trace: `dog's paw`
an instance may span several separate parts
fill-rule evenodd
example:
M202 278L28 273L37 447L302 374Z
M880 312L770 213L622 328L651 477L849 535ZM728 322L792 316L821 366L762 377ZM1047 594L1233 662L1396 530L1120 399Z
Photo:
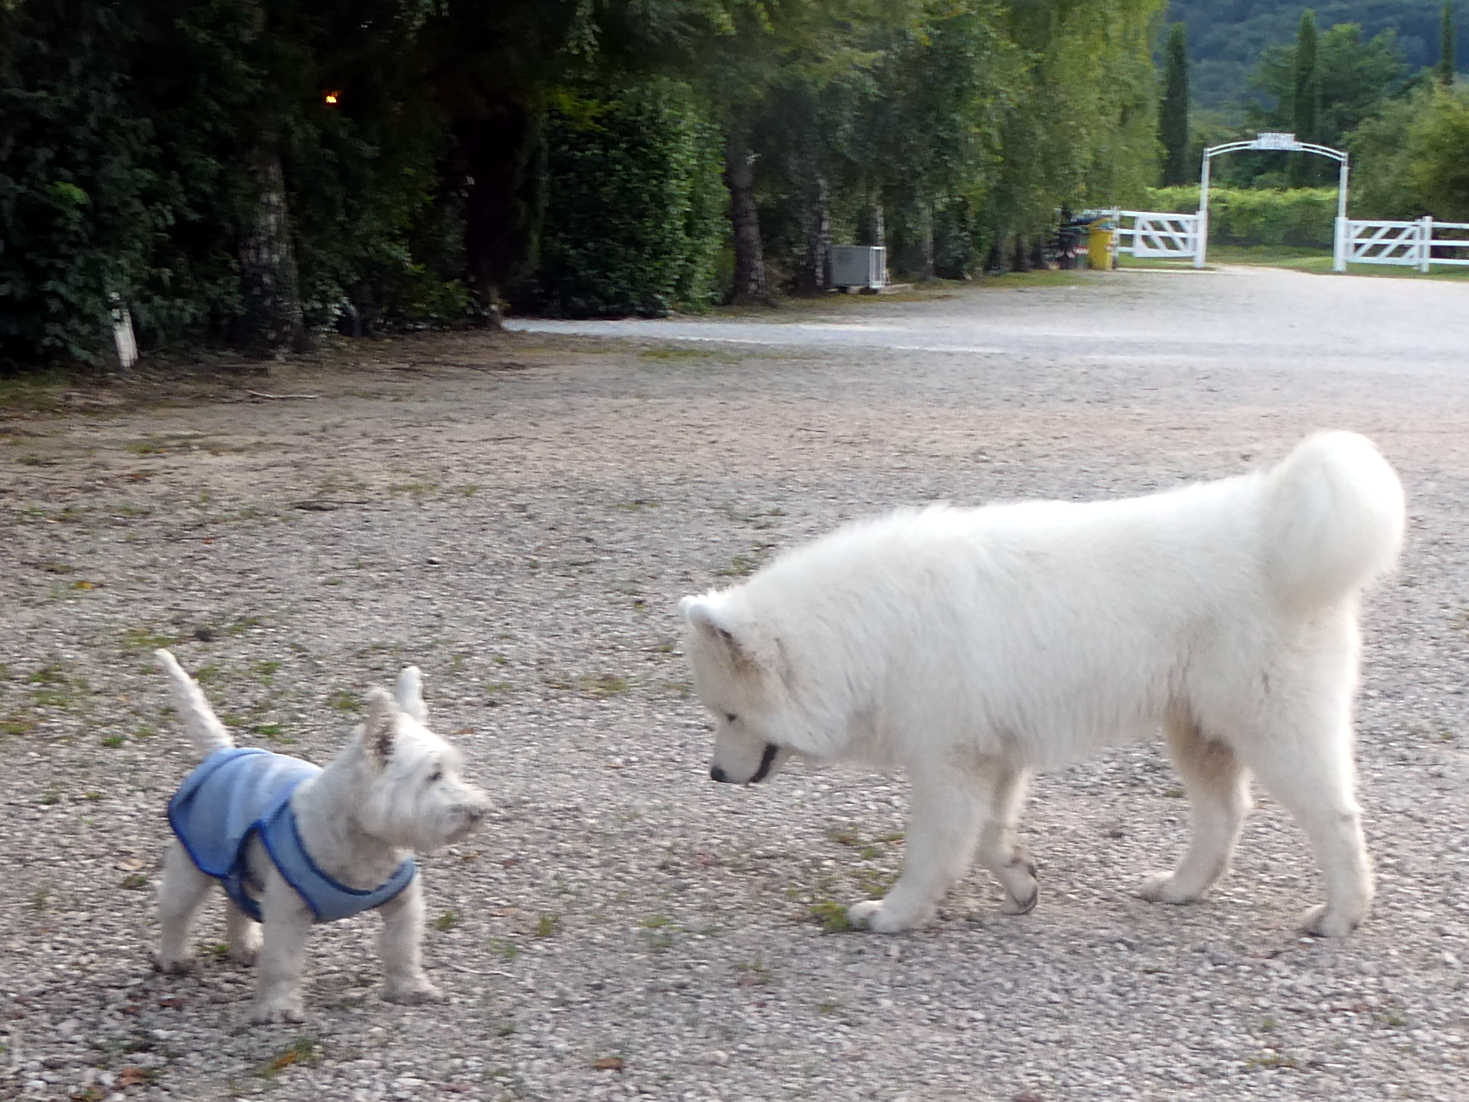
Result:
M414 981L405 981L389 985L384 992L384 998L388 1001L400 1004L413 1005L444 1001L445 995L441 990L425 978Z
M1009 863L1000 871L999 876L1007 897L1001 908L1002 913L1013 916L1028 914L1035 908L1038 900L1038 883L1036 875L1036 867L1024 850L1017 849Z
M1299 930L1309 935L1320 937L1344 937L1353 932L1361 920L1330 910L1328 906L1323 904L1310 909L1303 914L1298 923Z
M911 928L915 924L910 921L905 921L899 916L895 916L891 908L885 907L883 900L867 900L858 902L850 906L847 911L847 920L853 927L862 928L881 933L897 933Z
M272 999L257 998L250 1009L249 1020L256 1025L276 1022L299 1022L304 1020L305 1016L300 998Z
M192 957L186 956L172 957L153 952L150 956L153 969L158 972L165 974L182 974L191 971L195 965Z
M1179 889L1176 878L1172 873L1159 873L1148 876L1139 887L1138 894L1142 899L1152 902L1160 902L1178 905L1195 902L1199 898L1197 894L1187 893Z

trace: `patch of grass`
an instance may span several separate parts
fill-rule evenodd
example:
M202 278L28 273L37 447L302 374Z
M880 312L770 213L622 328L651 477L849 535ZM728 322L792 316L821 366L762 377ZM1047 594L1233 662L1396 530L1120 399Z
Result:
M762 986L768 984L772 978L770 970L763 960L763 957L757 955L752 962L738 964L737 968L741 974L739 981L742 986Z
M758 560L754 555L738 553L732 557L730 566L715 571L717 576L726 577L744 577L753 574L759 566Z
M224 629L225 633L231 636L238 636L251 629L263 626L264 622L262 618L254 616L246 616L235 619Z
M626 678L610 674L598 674L596 675L582 675L577 678L576 687L582 694L601 699L629 692L630 684Z
M63 668L59 663L50 663L29 674L25 679L28 684L49 685L64 685L67 681Z
M435 929L442 932L446 932L452 929L459 924L459 917L456 912L451 910L443 913L434 921L433 925Z
M846 907L834 901L822 900L808 905L808 911L811 917L819 923L825 933L836 933L850 931L854 929L847 917Z
M126 740L123 735L111 735L102 737L100 741L102 746L106 748L117 748L123 746Z
M520 948L510 939L497 937L489 939L489 945L492 951L508 962L517 959L521 952Z
M254 734L278 742L292 744L297 741L293 738L282 736L282 725L278 723L257 723L250 726L250 731Z
M49 888L44 886L35 889L31 896L30 900L32 909L39 911L44 911L52 899L52 893Z
M144 628L135 628L124 631L122 637L122 645L124 653L131 655L151 652L156 649L172 647L180 641L180 637Z
M267 686L271 684L274 676L281 667L282 663L277 660L266 660L257 662L252 666L252 670L260 682Z
M140 724L133 732L133 737L137 739L141 738L145 739L154 737L157 733L155 728L147 724Z
M43 806L53 806L60 803L61 795L53 789L42 794L39 801Z
M507 1019L498 1026L495 1031L496 1035L502 1037L507 1037L512 1035L516 1032L517 1026L513 1021Z
M134 873L125 877L122 881L120 886L126 890L140 890L148 887L148 880L147 876L141 873Z
M53 371L33 372L11 378L0 378L0 409L22 412L50 412L61 408L64 404L64 393L71 381L61 371Z
M200 667L192 673L195 681L202 685L218 682L224 674L221 665L211 663Z
M534 931L534 936L542 939L552 937L558 930L561 921L558 916L548 913L542 913L538 919Z
M302 1036L262 1067L258 1074L263 1078L270 1079L288 1067L300 1063L313 1063L316 1055L317 1044L314 1039Z
M356 713L361 711L361 701L355 693L347 690L335 690L327 698L327 706L335 711L345 713Z
M688 361L731 360L728 350L707 346L702 344L682 343L675 344L658 345L641 349L639 353L639 358L661 361Z
M37 728L38 724L34 718L20 713L12 713L0 721L0 734L20 737L31 733Z

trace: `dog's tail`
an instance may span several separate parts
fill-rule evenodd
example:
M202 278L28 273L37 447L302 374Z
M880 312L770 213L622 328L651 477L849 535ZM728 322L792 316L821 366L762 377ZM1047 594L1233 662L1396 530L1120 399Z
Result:
M1305 440L1264 478L1263 535L1267 579L1282 606L1302 616L1337 603L1395 567L1402 544L1405 520L1404 492L1396 473L1368 439L1354 433L1340 431L1317 434Z
M197 751L205 757L217 750L233 746L234 742L227 730L218 719L197 684L181 667L170 652L159 648L153 653L170 678L175 705L184 721L186 729Z

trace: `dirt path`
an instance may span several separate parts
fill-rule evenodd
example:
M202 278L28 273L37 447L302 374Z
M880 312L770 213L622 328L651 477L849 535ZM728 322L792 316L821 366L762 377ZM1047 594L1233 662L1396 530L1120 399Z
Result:
M1180 275L1091 275L1073 283L816 304L760 318L646 325L597 339L550 332L360 342L265 377L218 377L68 396L62 408L1 418L0 763L7 779L0 886L0 1094L31 1098L352 1098L983 1099L1460 1098L1469 1075L1469 585L1469 285L1235 271ZM1145 872L1172 862L1187 828L1178 782L1154 746L1132 747L1042 778L1022 830L1041 867L1041 906L1025 919L1002 917L994 884L972 872L929 930L895 938L825 932L814 915L881 887L901 865L903 780L795 767L767 787L735 791L706 782L708 739L677 645L677 597L745 574L772 550L867 511L931 498L1096 497L1238 472L1326 425L1368 432L1399 467L1410 496L1410 545L1400 579L1369 602L1359 765L1380 894L1369 924L1342 944L1297 940L1291 921L1322 890L1296 827L1266 798L1249 821L1235 873L1204 906L1151 907L1132 894ZM243 740L323 760L346 737L361 691L411 660L422 668L436 727L456 738L498 805L484 833L423 863L430 910L426 963L451 1000L444 1007L400 1008L382 1002L371 916L314 931L306 1024L243 1029L252 976L209 955L196 976L159 978L148 967L165 799L191 764L148 651L167 641ZM198 932L206 948L224 932L215 907Z

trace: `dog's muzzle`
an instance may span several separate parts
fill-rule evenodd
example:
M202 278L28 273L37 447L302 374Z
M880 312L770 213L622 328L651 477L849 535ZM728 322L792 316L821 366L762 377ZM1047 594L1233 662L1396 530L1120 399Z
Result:
M761 782L768 774L775 757L778 752L778 748L775 744L767 743L757 770L753 776L745 783L752 784ZM710 778L714 781L722 783L733 783L731 779L719 765L713 765L710 770Z

